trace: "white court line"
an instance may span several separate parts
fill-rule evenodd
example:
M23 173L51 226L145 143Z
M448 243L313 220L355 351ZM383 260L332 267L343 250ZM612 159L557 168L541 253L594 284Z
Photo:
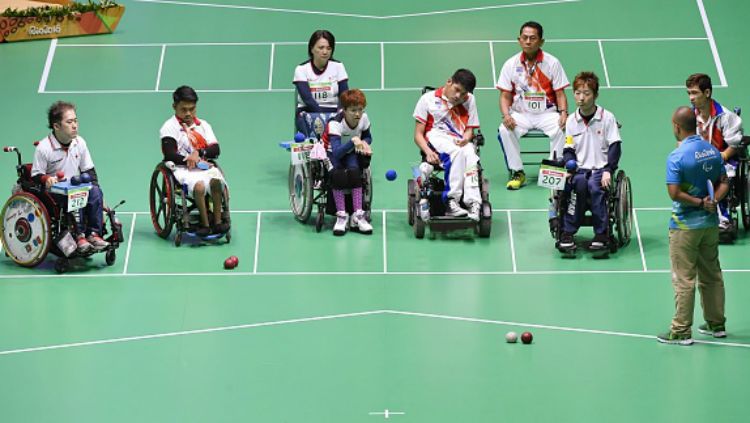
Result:
M53 38L51 41L42 75L40 81L38 89L38 93L44 93L50 72L56 49L58 42L58 38Z
M257 274L258 265L259 249L260 242L261 222L262 212L257 212L258 215L256 219L256 233L255 246L254 255L253 274Z
M355 14L335 12L328 12L299 9L289 9L227 4L216 4L198 3L169 0L136 0L134 1L145 3L154 3L198 7L204 7L251 10L256 11L289 13L341 17L351 17L365 19L381 20L429 16L480 11L488 10L547 5L565 3L573 3L581 0L552 0L536 2L510 4L508 5L498 5L469 8L444 10L396 15L373 15Z
M269 74L268 89L269 91L273 89L272 83L273 81L274 56L275 50L275 43L271 43L270 59Z
M189 330L125 337L86 341L16 349L0 351L0 356L55 350L121 343L182 336L223 332L263 327L280 326L299 323L316 322L357 317L379 315L395 315L411 317L419 317L463 322L510 326L568 332L655 340L655 336L649 335L616 331L589 329L552 325L474 318L427 313L392 310L375 310L370 311L275 321ZM750 344L714 341L694 340L695 343L729 347L750 348Z
M161 43L139 43L117 44L78 44L74 43L58 44L57 48L84 48L91 47L95 48L112 47L118 48L129 47L160 47L164 45L168 47L222 46L268 46L272 44L279 45L307 45L307 41L263 41L259 42L183 42ZM451 44L474 44L497 43L518 43L517 39L468 39L466 40L416 40L350 41L337 41L336 45L418 45ZM708 38L682 37L673 37L655 38L585 38L563 39L546 39L544 43L576 43L609 42L651 42L674 41L708 41Z
M720 81L722 86L728 86L722 63L718 51L707 14L702 0L696 0L703 24L712 53L717 70Z
M510 243L511 251L512 263L513 273L517 273L517 268L516 253L515 249L513 232L512 225L511 211L506 211L507 215L508 223L508 231Z
M609 77L608 72L608 70L605 58L602 41L598 40L597 42L599 50L605 76L606 84L607 88L611 86Z
M59 95L64 94L88 95L105 94L132 94L155 93L171 93L172 90L161 89L157 91L151 90L131 89L133 90L66 90L46 91L42 94L55 94ZM287 93L295 92L293 88L285 89L270 89L265 88L259 89L209 89L195 88L196 92L201 93ZM641 89L684 89L684 86L678 85L662 85L660 86L603 86L599 89L626 89L630 90ZM421 91L423 87L395 87L393 88L361 88L362 92L417 92ZM494 87L477 87L474 91L496 91L498 88ZM714 88L726 88L726 86L720 85L714 85Z
M0 351L0 356L6 355L72 348L128 342L172 337L230 331L245 329L311 322L357 317L378 314L383 314L383 310L372 311L332 315L276 321L218 327L162 333L146 335L106 339L53 345Z
M386 215L387 213L383 210L382 215L383 247L383 273L388 273L387 256L387 227Z
M160 82L162 74L164 59L167 45L162 45L161 53L157 75L155 87L154 91L159 92L160 88Z
M494 47L492 42L489 42L490 56L491 64L492 76L493 80L491 81L493 85L497 83L496 82L495 78L499 78L496 72L495 58L494 53Z
M384 51L384 44L382 41L380 44L380 48L381 70L381 81L380 90L385 89L385 72Z
M390 271L386 274L381 271L373 272L363 271L359 272L355 271L279 272L200 272L166 273L151 272L120 274L87 273L83 274L50 274L0 275L0 280L31 279L53 279L66 278L71 279L84 278L159 277L174 277L178 278L193 277L199 278L212 277L249 277L253 276L266 277L280 277L301 276L305 277L318 276L338 276L342 277L361 276L512 276L521 275L532 276L589 275L617 275L668 274L672 272L668 269L652 269L647 271L639 270L572 270L568 271L558 270L528 271L456 271L452 272L430 271ZM750 269L722 269L722 273L736 273L741 274L750 273ZM508 282L506 280L496 282ZM619 281L611 280L615 283Z
M127 272L129 261L131 250L132 243L137 215L136 213L133 213L132 217L130 230L128 240L128 245L126 251L125 259L124 263L123 274L127 274Z
M449 320L465 322L489 324L507 326L516 326L528 328L542 329L569 332L614 336L655 340L657 336L642 334L614 331L589 329L560 326L507 321L473 318L461 317L437 314L412 312L389 310L384 310L383 314L390 314L419 317ZM699 340L695 339L694 343L733 347L750 348L750 344Z
M635 226L638 244L642 261L643 271L647 273L648 269L644 249L642 244L642 240L639 227L637 215L637 212L634 208L633 215Z

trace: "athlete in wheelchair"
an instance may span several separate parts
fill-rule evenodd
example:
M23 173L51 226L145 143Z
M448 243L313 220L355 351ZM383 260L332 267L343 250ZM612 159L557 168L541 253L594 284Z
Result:
M472 92L476 85L476 78L470 70L459 69L446 81L445 85L436 90L426 87L414 110L415 126L414 141L420 149L423 160L419 167L417 178L408 181L408 221L418 239L424 237L426 226L433 232L446 232L464 229L473 229L482 237L489 237L491 227L491 206L488 200L488 182L483 178L478 149L483 143L484 139L480 132L475 100ZM439 178L438 171L444 172L444 178Z
M289 180L290 204L296 219L304 223L309 219L313 206L317 206L317 214L315 222L316 231L321 232L326 214L335 215L337 219L333 228L334 235L339 236L344 235L350 228L364 234L372 234L371 215L372 189L372 179L369 165L372 152L370 145L372 141L369 119L364 111L366 104L365 95L360 90L354 89L342 93L340 97L343 109L325 122L323 133L318 137L320 127L311 129L316 136L305 144L311 148L290 165ZM305 121L315 122L326 117L319 114L302 112Z
M618 123L612 113L596 104L599 85L598 77L593 72L580 72L574 80L574 95L578 107L575 113L569 117L566 123L566 139L562 160L569 173L563 190L553 191L553 210L550 228L558 249L566 256L574 256L577 248L574 236L582 225L593 225L594 237L588 245L589 249L597 253L597 257L606 257L629 242L632 228L632 196L629 179L622 170L617 171L621 150L621 140ZM591 215L584 215L590 209Z
M5 254L18 264L25 267L33 267L42 262L50 251L59 258L55 261L55 270L61 274L70 269L72 259L88 257L97 253L105 253L105 264L112 266L116 260L116 250L123 240L122 225L116 217L114 209L105 207L95 168L85 140L78 135L78 122L74 105L66 102L55 102L48 111L48 120L51 133L45 138L35 143L36 147L33 163L23 163L20 151L15 147L5 147L4 152L16 152L18 180L11 196L6 202L0 214L0 227Z
M743 141L741 111L738 107L732 112L712 98L713 91L710 77L702 73L697 73L689 76L686 81L687 94L695 112L698 128L698 133L720 151L726 168L729 181L730 190L723 200L719 202L719 224L720 242L727 244L734 242L738 234L739 219L738 206L742 211L743 224L746 230L750 227L750 222L746 216L750 211L746 206L747 200L743 201L743 191L748 192L747 181L747 143Z
M223 237L229 243L231 239L231 221L229 207L229 194L223 173L216 161L220 154L220 147L210 124L196 116L198 97L195 91L187 86L181 86L173 94L173 107L176 115L169 118L160 129L163 159L156 167L151 177L150 190L150 212L153 225L158 235L166 240L174 225L176 229L175 246L181 246L183 234L203 240L215 240Z

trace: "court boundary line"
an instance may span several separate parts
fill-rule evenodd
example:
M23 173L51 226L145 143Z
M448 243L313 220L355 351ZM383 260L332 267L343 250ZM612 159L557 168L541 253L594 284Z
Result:
M387 254L387 218L386 220L387 212L382 210L382 225L383 231L382 229L383 255L383 273L388 275Z
M131 221L131 225L129 233L128 242L122 274L126 275L129 263L130 255L134 232L136 224L137 214L133 213Z
M637 215L637 211L634 207L633 211L633 215L635 226L637 239L640 252L643 269L644 271L648 271L647 262L646 263L645 253L642 242L639 225Z
M132 94L155 93L169 93L173 91L160 89L164 58L168 47L225 46L270 46L268 84L266 88L245 88L213 89L195 88L198 93L261 93L294 92L294 88L273 88L273 73L277 45L306 45L306 42L298 41L274 42L212 42L101 44L72 43L68 44L51 44L48 52L47 63L41 77L38 93L60 95L83 94ZM130 47L161 47L161 52L154 90L142 89L105 89L83 90L47 90L46 86L51 70L51 66L58 48L127 48ZM418 91L422 87L385 87L385 45L470 44L478 44L489 43L489 58L491 65L493 82L490 87L478 87L474 90L482 91L495 90L496 67L494 49L494 43L517 43L515 39L505 40L427 40L397 41L339 41L338 45L374 45L380 47L380 87L362 88L365 92L385 92ZM683 85L612 85L609 76L603 44L605 42L628 42L707 41L712 50L714 64L721 66L720 58L711 37L649 37L645 38L579 38L546 40L547 43L595 43L598 48L605 75L606 85L601 89L684 89ZM714 88L728 88L724 77L719 85ZM717 68L723 75L723 68Z
M0 351L0 356L84 347L99 345L104 345L194 335L287 325L293 324L382 315L389 315L426 318L440 320L456 321L466 323L475 323L508 326L566 332L644 339L655 341L657 336L619 331L579 328L574 327L488 319L409 311L384 309L360 312L336 314L301 318L234 325L168 332L86 341L73 342L34 347L20 348ZM694 339L694 343L727 347L750 348L750 344Z
M699 11L704 28L714 60L714 63L716 67L720 81L722 86L726 87L728 84L718 50L704 4L702 0L696 0Z
M50 43L45 63L41 77L38 89L38 93L44 93L46 89L47 82L50 74L52 64L58 44L58 38L53 38Z
M199 3L171 0L133 0L137 2L152 4L164 4L191 7L202 7L224 9L235 9L277 13L301 14L338 17L357 18L361 19L384 20L441 15L513 8L543 6L557 4L577 3L581 0L549 0L536 2L505 4L456 9L451 9L403 14L393 15L372 15L348 13L336 12L329 12L301 9L289 9L265 7L248 5L240 5L209 3Z
M514 273L518 272L517 264L515 246L513 233L511 211L507 210L506 212L508 221L508 232L510 247L511 249L512 267Z

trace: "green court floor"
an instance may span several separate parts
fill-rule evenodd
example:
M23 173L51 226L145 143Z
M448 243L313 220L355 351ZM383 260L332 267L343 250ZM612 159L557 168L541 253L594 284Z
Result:
M743 19L750 11L745 3L714 0L622 1L608 0L377 2L355 4L336 0L313 7L309 2L125 0L126 14L115 34L0 45L0 114L5 122L2 145L16 145L30 162L34 141L46 135L46 107L58 98L74 102L108 202L127 201L119 210L126 237L113 267L96 255L65 275L55 275L52 256L35 269L21 268L0 254L0 421L7 422L255 421L260 422L506 422L747 421L750 411L745 398L750 386L750 318L744 307L750 295L747 233L720 250L727 292L728 339L714 340L695 333L696 344L686 348L658 344L653 336L667 328L673 311L667 235L670 202L664 187L665 158L675 145L669 117L677 106L689 103L683 84L687 74L704 71L714 79L714 97L729 107L749 106L746 48L750 32ZM559 257L547 227L547 192L533 183L518 192L505 191L506 173L502 151L495 137L500 118L495 80L504 60L520 51L515 41L520 25L531 18L545 25L546 50L560 58L570 79L581 70L594 70L602 80L599 103L613 112L623 126L623 168L632 179L636 222L632 243L605 261L584 254L570 261ZM288 155L277 143L292 138L293 66L305 60L307 37L317 28L328 28L338 37L335 57L346 64L351 86L365 89L373 132L374 234L332 237L330 216L322 234L294 220L289 210L287 186ZM406 221L406 182L417 159L411 115L422 85L440 85L458 67L472 68L478 79L476 98L487 145L480 152L494 210L491 237L456 236L416 239ZM155 235L148 211L148 181L161 156L157 130L171 114L171 91L185 83L199 90L199 117L210 121L222 145L221 163L231 187L233 232L232 243L200 244L188 241L179 248ZM0 181L9 189L15 180L15 156L0 155ZM534 332L532 345L505 343L506 331ZM229 272L221 267L228 255L238 255L241 265ZM400 174L394 183L384 179L389 168Z

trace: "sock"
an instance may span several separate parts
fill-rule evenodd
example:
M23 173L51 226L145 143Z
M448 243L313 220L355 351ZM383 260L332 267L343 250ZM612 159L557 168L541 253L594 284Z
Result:
M333 195L337 211L339 212L344 211L346 210L345 203L345 199L343 190L341 190L333 189Z
M362 187L357 187L359 188L353 188L352 191L352 197L353 207L355 211L358 210L362 210L362 201L363 191Z

